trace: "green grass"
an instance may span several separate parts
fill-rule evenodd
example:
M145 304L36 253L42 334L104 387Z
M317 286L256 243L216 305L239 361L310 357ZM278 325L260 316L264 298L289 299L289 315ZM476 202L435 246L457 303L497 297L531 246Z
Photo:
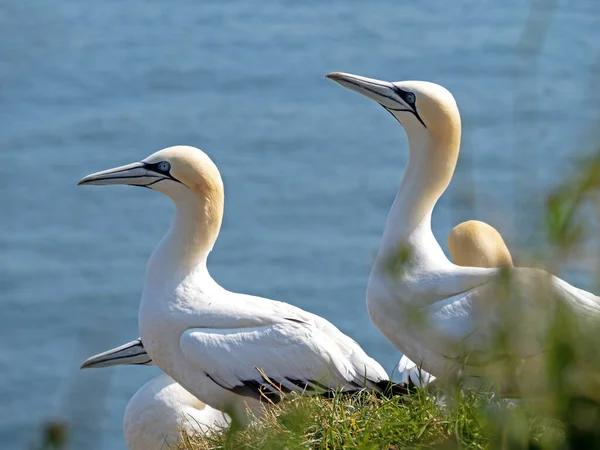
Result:
M418 391L409 397L381 398L368 393L352 396L339 394L330 399L311 397L298 397L282 403L272 408L266 417L255 421L245 429L233 427L223 433L187 438L177 450L236 449L289 449L354 449L359 450L427 448L435 449L536 448L565 448L565 425L559 420L532 414L528 406L510 404L490 394L477 394L473 391L457 392L445 406L436 405L435 396L425 391Z

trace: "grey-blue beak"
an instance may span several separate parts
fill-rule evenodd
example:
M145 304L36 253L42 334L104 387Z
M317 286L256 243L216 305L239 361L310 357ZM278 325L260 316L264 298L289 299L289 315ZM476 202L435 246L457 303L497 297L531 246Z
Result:
M148 355L140 338L135 340L121 346L93 356L89 358L81 365L81 369L92 368L100 368L121 365L153 365L153 362L150 356Z

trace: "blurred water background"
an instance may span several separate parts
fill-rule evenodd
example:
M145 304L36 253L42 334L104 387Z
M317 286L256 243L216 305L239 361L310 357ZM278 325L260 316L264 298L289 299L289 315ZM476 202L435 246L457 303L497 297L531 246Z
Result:
M159 372L156 368L126 367L79 372L79 365L87 356L137 337L137 311L146 261L167 227L173 210L168 199L150 191L125 187L95 189L75 187L82 175L138 160L168 145L187 144L203 148L219 166L226 186L225 219L220 237L209 262L213 277L227 288L286 301L326 317L363 346L391 372L400 355L371 324L366 312L364 296L367 278L389 208L407 160L407 144L401 127L379 106L322 78L329 71L344 71L387 80L423 79L441 83L454 93L463 116L463 146L455 179L435 210L433 229L444 246L447 232L460 221L477 217L499 228L516 254L543 243L539 216L549 189L573 173L579 157L593 150L599 114L600 4L597 0L506 2L465 0L450 2L349 1L175 2L128 0L99 2L26 0L0 3L0 448L31 449L42 421L55 419L69 421L74 449L124 449L121 424L125 405L136 390ZM566 276L580 287L594 288L583 275L591 266L582 263Z

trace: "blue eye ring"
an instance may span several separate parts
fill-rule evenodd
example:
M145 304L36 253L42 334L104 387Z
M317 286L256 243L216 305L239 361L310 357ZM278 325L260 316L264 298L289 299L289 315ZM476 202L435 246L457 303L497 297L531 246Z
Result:
M405 96L405 101L410 104L414 104L416 100L416 95L411 92L407 92Z
M166 161L164 161L157 164L157 166L158 170L162 172L168 173L171 167L170 163Z

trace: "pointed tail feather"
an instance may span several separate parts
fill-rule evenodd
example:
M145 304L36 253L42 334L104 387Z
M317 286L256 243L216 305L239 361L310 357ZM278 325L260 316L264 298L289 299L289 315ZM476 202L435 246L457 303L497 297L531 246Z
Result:
M375 384L381 393L387 396L404 396L408 395L412 392L414 392L415 385L410 383L405 382L395 383L390 380L383 380L376 383Z

